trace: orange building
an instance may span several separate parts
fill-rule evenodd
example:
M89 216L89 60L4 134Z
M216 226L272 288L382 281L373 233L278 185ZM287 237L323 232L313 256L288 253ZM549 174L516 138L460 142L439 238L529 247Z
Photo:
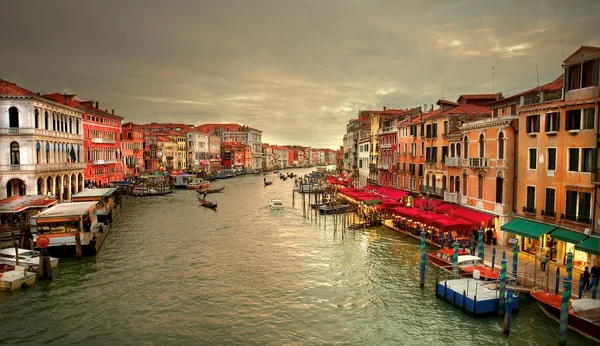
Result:
M130 177L137 176L144 171L144 159L143 155L144 143L144 133L138 128L136 128L132 122L122 124L121 140L123 173L124 177Z
M598 110L600 98L599 76L600 48L582 47L564 61L565 77L563 83L561 77L554 82L519 95L519 110L518 145L516 211L518 218L503 227L505 231L518 236L521 250L538 254L543 253L559 264L565 263L566 252L573 252L575 267L581 269L593 262L592 254L600 255L597 238L587 238L593 229L598 229L596 220L598 204L595 190L597 159ZM586 246L585 242L596 242L591 246Z

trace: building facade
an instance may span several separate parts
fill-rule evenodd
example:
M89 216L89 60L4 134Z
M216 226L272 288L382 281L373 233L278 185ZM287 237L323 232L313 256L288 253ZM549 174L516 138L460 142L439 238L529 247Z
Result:
M135 177L144 172L144 158L143 154L144 148L144 132L135 127L133 123L129 122L122 124L121 140L122 154L122 160L123 174L124 178L130 178Z

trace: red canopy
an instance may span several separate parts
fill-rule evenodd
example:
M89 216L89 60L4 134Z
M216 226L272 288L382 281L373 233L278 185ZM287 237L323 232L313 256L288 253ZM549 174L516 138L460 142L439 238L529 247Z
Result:
M445 215L432 212L428 212L422 211L418 216L419 221L422 222L429 224L431 223L431 221L445 216Z
M421 213L421 210L414 208L401 207L397 207L390 210L394 213L404 217L414 219Z
M442 217L432 220L430 224L435 227L436 227L445 232L454 230L459 231L468 231L473 229L477 227L473 223L466 220L458 219L454 219L446 215Z
M377 187L372 185L367 185L362 188L363 189L369 191L371 191L377 189Z
M461 218L479 223L486 222L494 218L496 216L485 213L477 211L464 207L460 207L452 210L452 215L456 217L457 216Z
M356 196L355 199L361 201L365 201L369 200L380 199L380 197L379 196L371 195L364 195L360 196Z
M409 193L408 191L400 190L394 188L382 186L382 187L377 188L376 192L384 196L386 196L393 200L398 201Z

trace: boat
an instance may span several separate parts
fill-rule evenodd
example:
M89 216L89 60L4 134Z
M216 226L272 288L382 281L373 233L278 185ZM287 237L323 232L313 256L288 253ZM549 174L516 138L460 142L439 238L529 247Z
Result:
M319 212L322 214L330 214L343 213L347 211L350 205L344 204L341 205L323 205L319 206Z
M274 210L282 210L284 209L284 205L281 200L277 199L271 199L270 201L271 209Z
M600 342L600 300L583 298L585 299L571 299L569 306L568 327L573 330L597 342ZM534 289L529 293L537 302L541 309L551 318L558 322L560 321L561 303L562 295Z
M186 185L186 189L206 189L210 186L210 182L205 180L201 178L195 178L194 180L190 182Z
M24 267L26 270L35 271L39 268L40 255L39 251L17 248L19 249L11 248L0 250L0 263L3 263L13 265L17 265L15 255L18 250L18 266ZM58 264L59 258L50 257L51 268L55 268Z
M231 170L223 170L218 172L214 179L227 179L235 177L235 173Z
M264 184L265 186L272 185L273 183L273 181L267 181L265 177L264 179Z
M198 195L198 199L201 204L201 206L208 208L215 209L217 208L217 203L210 202L203 199Z
M34 284L37 276L35 272L26 271L24 267L17 266L8 264L0 264L0 291L13 291L18 289L27 287Z
M458 258L458 266L459 274L463 277L472 277L477 270L479 273L479 277L483 280L499 280L499 270L484 265L483 260L479 257L470 255L469 251L465 250L459 249ZM444 269L450 269L453 265L453 259L454 249L450 248L451 249L443 249L433 253L428 253L428 260L433 264Z
M197 177L196 176L195 174L189 174L185 173L175 176L174 187L176 189L184 189L186 188L188 183Z
M205 194L203 193L209 194L222 192L224 190L225 186L223 186L223 187L215 189L195 190L200 194Z

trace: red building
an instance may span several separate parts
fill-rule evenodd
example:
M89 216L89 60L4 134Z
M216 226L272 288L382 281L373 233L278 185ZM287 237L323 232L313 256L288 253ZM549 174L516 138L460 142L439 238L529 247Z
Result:
M110 112L99 109L99 102L77 100L74 95L56 93L43 96L45 97L81 110L84 112L83 122L84 140L84 160L86 164L84 175L86 182L99 186L105 186L114 181L119 181L123 180L123 174L121 162L121 122L124 118L114 114L114 110Z
M122 152L122 161L124 177L132 177L137 176L144 171L144 159L143 155L144 143L144 135L143 131L135 126L132 122L122 124L122 134L121 138Z

